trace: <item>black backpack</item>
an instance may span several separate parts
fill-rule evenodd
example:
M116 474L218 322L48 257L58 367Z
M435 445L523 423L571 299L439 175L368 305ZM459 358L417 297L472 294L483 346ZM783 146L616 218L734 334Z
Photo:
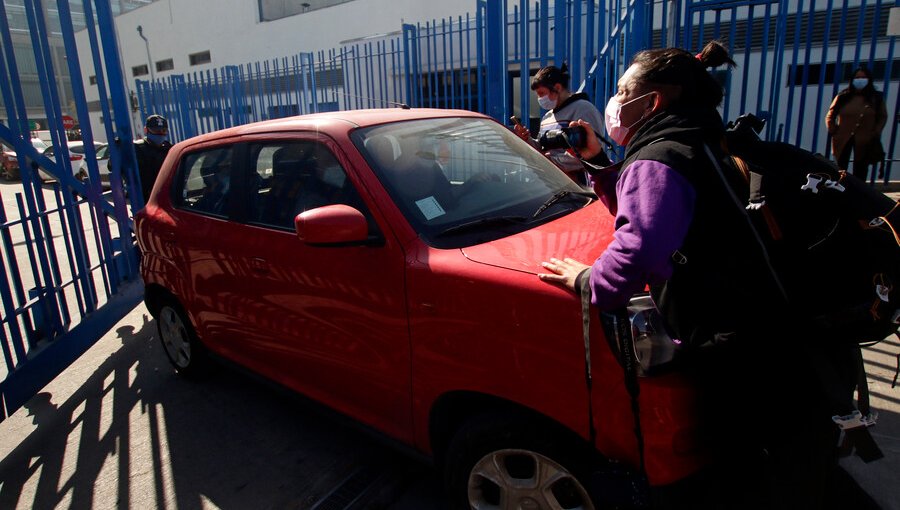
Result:
M862 344L877 342L898 331L900 320L900 211L898 203L848 173L841 171L827 159L785 143L761 141L756 134L763 124L752 115L744 115L728 126L725 142L733 167L741 173L748 184L747 209L766 246L791 305L800 319L809 321L812 328L838 338Z
M744 179L748 213L769 255L776 278L780 281L793 315L824 341L861 346L874 344L893 334L900 336L900 211L898 203L844 171L825 158L785 143L761 141L757 135L763 123L752 115L744 115L729 125L724 142L729 156L717 169L722 172L738 171ZM841 367L825 354L828 345L807 349L808 361L814 366L822 387L837 413L832 419L841 430L844 455L854 449L864 461L870 462L883 456L868 431L878 414L869 409L868 387L862 356L858 347L854 349L854 360L840 360L856 365L858 402L855 408L850 400L853 391L839 384Z

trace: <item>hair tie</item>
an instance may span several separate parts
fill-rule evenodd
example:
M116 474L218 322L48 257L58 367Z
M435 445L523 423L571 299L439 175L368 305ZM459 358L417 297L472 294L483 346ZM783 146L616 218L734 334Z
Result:
M702 63L702 52L695 55L695 58Z

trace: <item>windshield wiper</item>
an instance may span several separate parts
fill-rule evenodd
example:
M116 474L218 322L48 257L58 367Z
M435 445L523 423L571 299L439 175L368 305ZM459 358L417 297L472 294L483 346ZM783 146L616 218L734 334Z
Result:
M585 197L595 201L598 197L595 193L588 191L561 190L546 200L535 212L532 216L533 219L542 213L556 203L567 197Z
M476 230L483 227L493 225L501 225L526 222L527 218L523 216L516 216L509 215L505 216L487 217L462 223L447 228L436 234L435 237L438 237L470 230Z

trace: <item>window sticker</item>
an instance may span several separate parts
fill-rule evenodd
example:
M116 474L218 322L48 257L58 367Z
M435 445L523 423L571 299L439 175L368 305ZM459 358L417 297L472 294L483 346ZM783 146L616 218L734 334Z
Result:
M443 215L447 213L446 212L437 201L434 196L430 196L424 199L418 200L415 203L427 220L430 220Z

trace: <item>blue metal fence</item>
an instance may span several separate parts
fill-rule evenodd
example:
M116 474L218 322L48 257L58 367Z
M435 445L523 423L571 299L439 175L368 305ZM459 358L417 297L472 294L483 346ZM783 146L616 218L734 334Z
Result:
M722 75L727 91L722 118L732 119L741 113L752 112L767 120L767 138L791 143L830 156L830 138L825 129L824 116L834 96L848 84L854 69L863 64L875 73L877 90L883 91L890 119L881 138L888 155L884 179L889 180L897 141L899 67L893 64L896 38L886 35L889 8L900 6L900 2L877 0L688 0L684 6L684 17L679 39L686 49L697 51L711 38L724 41L738 65L734 71Z
M727 91L722 114L726 121L750 111L768 121L767 138L787 141L829 155L831 142L824 130L824 115L834 94L848 82L848 72L862 62L874 70L893 121L898 113L897 85L900 71L893 63L895 38L885 35L888 10L900 2L877 0L556 0L477 0L474 14L407 25L394 35L288 59L245 65L230 73L224 68L217 74L192 77L187 101L177 93L185 76L139 83L143 113L168 112L178 118L203 115L222 120L183 133L187 136L237 123L325 110L389 106L400 103L416 107L461 108L483 112L505 123L511 114L530 121L533 128L542 114L530 90L529 76L546 64L568 62L574 88L587 93L602 110L634 52L648 48L675 44L696 52L710 39L724 41L739 65L733 71L716 71ZM889 179L897 138L897 122L890 122L882 140L889 154L885 180ZM234 91L239 91L242 117L227 120ZM291 77L284 89L273 86L283 77ZM291 94L303 95L307 100L292 99Z
M103 192L85 95L69 0L56 1L61 30L71 85L75 112L66 112L61 103L45 13L47 8L41 0L24 0L28 31L39 78L55 156L52 160L33 147L16 54L4 4L0 2L0 88L9 124L0 126L0 139L16 150L22 184L5 185L0 193L0 260L4 275L0 281L2 316L0 332L0 421L17 409L87 349L140 300L142 288L137 277L137 258L122 177L132 190L137 190L128 103L118 53L110 0L84 1L84 11L100 96L109 140L118 141L110 150L113 170L110 192ZM76 180L63 121L64 113L74 113L79 121L85 148L87 181ZM139 191L131 194L132 209L143 206ZM39 169L50 175L55 182L43 183ZM5 200L12 193L15 207Z

